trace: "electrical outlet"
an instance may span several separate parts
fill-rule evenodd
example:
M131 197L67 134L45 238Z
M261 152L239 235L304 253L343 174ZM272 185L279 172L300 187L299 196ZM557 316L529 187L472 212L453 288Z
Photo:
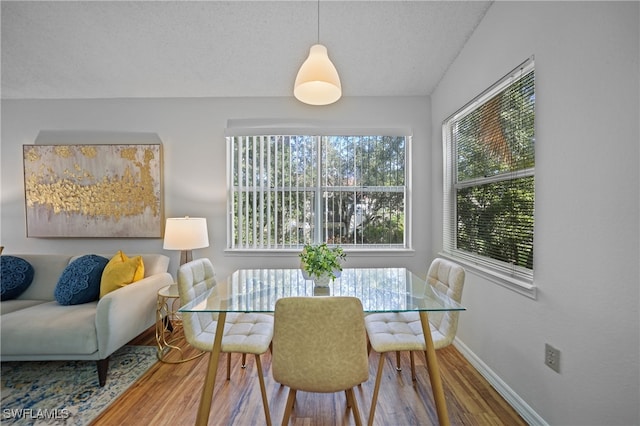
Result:
M545 364L556 372L560 373L560 351L549 344L545 344Z

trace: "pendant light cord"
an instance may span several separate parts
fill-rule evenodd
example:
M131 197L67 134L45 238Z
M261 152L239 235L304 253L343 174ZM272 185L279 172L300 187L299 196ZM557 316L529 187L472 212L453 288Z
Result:
M317 44L320 44L320 0L318 0L317 3Z

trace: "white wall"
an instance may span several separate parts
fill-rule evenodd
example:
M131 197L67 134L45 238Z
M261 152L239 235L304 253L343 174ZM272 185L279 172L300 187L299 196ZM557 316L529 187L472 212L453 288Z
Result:
M458 338L550 425L640 425L639 404L639 192L639 2L495 2L432 96L433 169L433 206L441 205L442 155L441 122L532 54L536 57L536 184L535 283L540 291L535 301L469 273L462 300L469 310L462 314ZM562 350L560 375L543 365L545 341ZM442 247L442 214L434 208L432 237L434 253Z
M413 129L413 154L420 166L412 168L415 189L414 208L415 215L413 239L415 252L384 258L397 265L410 267L421 275L426 275L430 243L431 201L429 192L431 175L425 164L430 164L430 107L428 97L370 98L345 98L330 106L317 108L302 104L292 98L145 99L87 100L2 100L1 179L1 204L0 243L5 246L5 253L41 253L58 252L75 254L87 252L110 253L122 248L129 252L161 252L172 257L171 271L175 272L179 256L177 252L162 250L162 239L52 239L26 238L22 154L22 144L33 144L41 130L84 131L95 143L95 134L102 131L122 133L131 132L157 133L163 144L165 217L200 216L207 217L211 247L194 251L194 257L208 257L213 260L219 275L224 276L247 264L258 267L263 265L297 267L299 260L294 253L274 257L244 256L225 254L226 234L226 178L224 129L228 118L261 118L323 120L351 125L368 125L374 127L408 127ZM349 254L346 266L376 265L376 256Z

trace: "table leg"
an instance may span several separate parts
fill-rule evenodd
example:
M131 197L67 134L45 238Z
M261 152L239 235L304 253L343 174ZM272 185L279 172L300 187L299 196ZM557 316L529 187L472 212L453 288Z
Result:
M435 350L432 339L427 313L424 311L419 311L420 318L426 345L425 353L427 360L427 367L434 397L435 404L440 426L450 426L444 393Z
M215 338L208 366L197 415L196 422L196 426L206 426L208 422L217 371L221 350L221 343L224 332L224 327L226 319L226 312L220 312L218 316Z

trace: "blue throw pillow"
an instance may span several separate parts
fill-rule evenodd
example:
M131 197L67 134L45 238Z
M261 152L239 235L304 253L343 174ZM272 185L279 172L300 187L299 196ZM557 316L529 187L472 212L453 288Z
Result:
M57 302L62 305L73 305L87 303L97 300L100 292L100 284L102 273L109 259L94 254L82 256L70 263L63 271L59 279L54 292L54 296Z
M0 273L0 281L1 285L0 300L8 300L16 298L26 290L33 280L34 274L34 270L31 264L22 258L6 255L0 257L1 268Z

